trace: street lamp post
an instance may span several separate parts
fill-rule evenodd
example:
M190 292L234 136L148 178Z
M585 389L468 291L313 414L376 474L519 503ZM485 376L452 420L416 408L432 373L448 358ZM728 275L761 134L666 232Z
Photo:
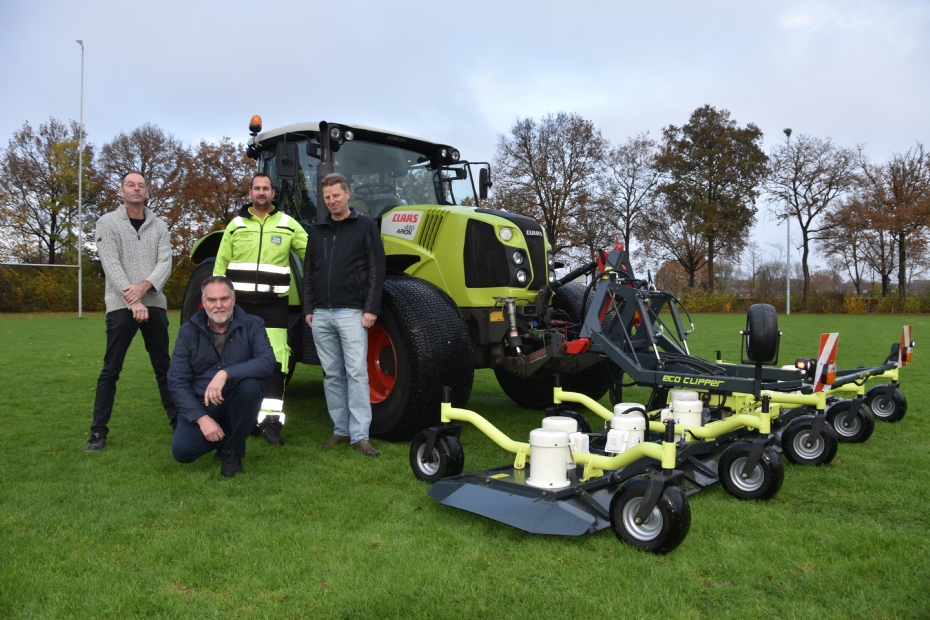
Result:
M79 181L78 214L79 223L78 232L78 315L82 319L82 254L83 236L82 203L83 133L83 89L84 67L84 46L82 40L75 40L81 47L81 73L80 96L79 139Z
M786 314L790 315L791 302L790 301L791 292L790 285L790 247L791 243L790 230L790 197L788 200L786 215L787 243L786 246ZM790 149L790 137L792 133L792 128L787 128L783 130L786 137L786 143ZM790 157L790 153L787 155Z

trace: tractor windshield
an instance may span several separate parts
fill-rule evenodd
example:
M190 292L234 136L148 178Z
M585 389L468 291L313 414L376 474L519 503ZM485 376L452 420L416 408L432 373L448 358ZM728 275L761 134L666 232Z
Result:
M345 175L351 193L349 206L374 219L395 206L440 204L445 205L478 205L468 163L439 167L435 160L421 153L394 146L356 140L344 142L334 154L334 170ZM264 170L272 176L278 189L278 202L282 209L296 214L307 222L314 217L317 201L317 165L319 161L312 143L309 155L306 141L297 141L299 158L297 179L288 181L278 180L275 170L275 150L268 150L263 153Z

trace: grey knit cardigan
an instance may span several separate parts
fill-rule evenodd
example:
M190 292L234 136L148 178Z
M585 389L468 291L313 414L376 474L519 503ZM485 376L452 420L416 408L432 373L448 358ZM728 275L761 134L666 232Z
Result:
M117 209L102 216L97 222L95 235L98 254L106 276L105 301L107 313L129 307L123 297L122 288L148 280L153 286L140 301L146 306L167 309L167 300L162 289L171 272L171 247L168 226L148 208L144 208L145 220L138 233L131 224L125 206L121 204Z

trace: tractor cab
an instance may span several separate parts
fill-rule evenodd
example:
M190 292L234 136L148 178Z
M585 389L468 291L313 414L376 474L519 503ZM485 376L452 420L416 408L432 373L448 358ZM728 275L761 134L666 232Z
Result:
M420 138L354 125L330 123L298 123L261 133L261 120L256 116L250 126L252 138L248 141L247 154L258 162L259 170L270 175L277 190L278 207L307 226L316 217L325 217L327 210L320 198L319 182L327 173L338 172L345 176L351 193L350 206L381 225L382 216L393 208L414 205L479 206L481 197L486 197L489 185L489 165L460 161L460 152L451 146L430 142ZM473 166L480 171L477 191L472 172Z

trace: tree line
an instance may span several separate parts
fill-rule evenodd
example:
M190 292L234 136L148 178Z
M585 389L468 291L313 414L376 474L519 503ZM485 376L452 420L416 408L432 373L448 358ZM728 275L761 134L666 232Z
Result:
M927 234L930 223L930 155L920 143L879 163L870 160L860 147L845 147L825 138L784 130L784 138L764 152L762 131L752 123L740 126L729 112L706 105L694 110L686 124L663 127L659 140L641 133L613 146L591 122L577 114L560 112L538 119L518 119L507 134L499 135L494 163L494 205L541 220L557 255L577 263L591 259L598 248L611 247L617 237L641 264L661 265L666 278L680 272L687 280L686 291L732 292L739 279L732 276L738 267L749 266L748 282L751 295L759 282L772 278L756 269L774 267L750 236L762 201L776 221L790 220L801 235L791 241L800 252L801 309L809 310L812 284L820 274L812 273L812 253L815 249L825 256L834 274L845 273L858 295L863 295L868 272L878 274L883 297L895 292L903 305L911 281L928 267Z
M246 157L244 146L225 137L216 143L203 140L198 144L187 146L156 125L145 124L127 133L122 132L98 148L83 135L83 166L78 165L82 131L77 122L66 123L53 118L34 129L28 121L14 133L0 157L0 262L33 264L74 265L77 261L77 245L79 238L84 252L84 307L90 310L102 309L103 274L96 257L93 235L97 218L122 203L117 192L122 174L133 169L142 173L148 182L148 207L165 220L171 233L174 258L173 274L165 289L172 307L178 307L192 269L189 256L193 243L204 234L222 228L248 200L248 183L256 164ZM76 303L76 271L50 268L0 268L0 311L46 310L74 310ZM82 167L82 230L78 221L78 167Z
M801 236L791 241L801 252L795 276L801 286L801 309L808 310L812 286L825 281L825 274L811 268L814 249L826 257L834 281L842 273L860 296L870 285L869 274L877 274L882 297L896 294L903 305L910 283L928 267L927 231L930 226L930 155L920 143L881 162L871 161L860 147L844 147L827 138L792 133L790 129L765 152L762 132L753 122L740 126L728 111L705 105L695 110L685 124L664 126L658 140L644 132L612 145L590 121L575 113L559 112L538 119L518 119L507 134L499 135L493 164L494 184L489 206L527 215L540 221L558 257L576 265L619 240L641 265L661 266L656 276L658 286L710 293L775 290L779 271L784 283L785 263L751 240L761 201L776 220L790 219ZM146 177L149 189L148 206L169 224L174 251L174 271L165 291L173 308L178 306L191 270L189 251L197 238L223 227L248 200L248 181L255 168L241 144L224 139L187 146L154 124L145 124L98 147L83 138L83 230L78 231L78 166L81 127L53 119L34 128L26 121L0 153L0 262L67 265L76 263L78 238L85 250L85 308L102 309L102 274L94 252L93 228L99 216L121 204L117 192L121 175L135 169ZM71 310L76 306L74 270L0 268L0 311Z

